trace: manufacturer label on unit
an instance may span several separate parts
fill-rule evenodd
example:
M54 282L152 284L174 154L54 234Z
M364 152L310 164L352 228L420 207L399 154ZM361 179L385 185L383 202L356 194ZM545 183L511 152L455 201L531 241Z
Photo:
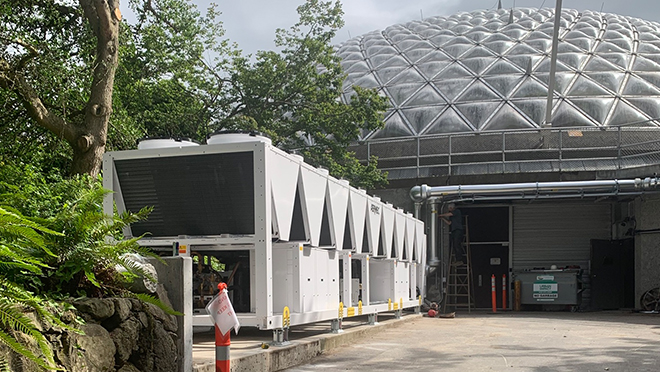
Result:
M370 207L370 211L375 214L380 214L380 207L374 204L371 204Z
M554 276L552 275L538 275L536 278L537 281L554 281Z

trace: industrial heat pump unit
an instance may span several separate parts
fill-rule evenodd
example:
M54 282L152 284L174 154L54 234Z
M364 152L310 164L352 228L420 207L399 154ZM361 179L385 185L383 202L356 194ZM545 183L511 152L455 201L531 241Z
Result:
M144 236L139 243L162 255L181 255L193 257L193 325L207 326L212 324L204 309L220 281L228 283L230 296L241 325L270 330L283 329L285 306L289 309L291 326L365 314L369 315L417 307L422 303L418 293L424 293L426 242L424 224L402 210L330 176L327 171L307 165L301 156L287 153L277 148L266 137L237 133L225 133L212 136L204 146L185 141L158 139L141 142L137 150L106 153L103 160L104 186L111 191L104 203L105 213L112 214L115 204L118 212L139 210L152 205L153 210L148 219L135 224L125 230L124 237Z

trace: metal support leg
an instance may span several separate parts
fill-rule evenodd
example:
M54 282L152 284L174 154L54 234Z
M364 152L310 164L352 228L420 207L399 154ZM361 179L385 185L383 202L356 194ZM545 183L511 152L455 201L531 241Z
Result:
M331 323L331 332L335 334L344 332L343 331L342 326L342 320L340 319L333 319Z
M285 330L283 329L277 329L273 330L273 340L272 345L275 346L284 346L289 344L288 337L288 328L286 331L286 337L285 334Z
M377 313L373 313L375 314L369 314L368 317L368 324L371 325L376 325L378 324L377 317Z
M401 319L402 314L402 310L401 309L394 311L395 319Z

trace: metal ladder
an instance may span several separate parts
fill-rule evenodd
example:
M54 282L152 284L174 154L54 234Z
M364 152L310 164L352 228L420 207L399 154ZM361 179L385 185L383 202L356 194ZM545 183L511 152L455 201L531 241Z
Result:
M454 265L456 258L453 251L450 256L450 267L445 289L446 297L444 303L443 311L447 313L447 307L451 307L454 310L467 309L469 313L474 306L474 301L473 294L474 290L472 280L471 257L469 234L468 216L465 216L465 234L463 244L466 254L465 256L467 261L461 265L457 266Z

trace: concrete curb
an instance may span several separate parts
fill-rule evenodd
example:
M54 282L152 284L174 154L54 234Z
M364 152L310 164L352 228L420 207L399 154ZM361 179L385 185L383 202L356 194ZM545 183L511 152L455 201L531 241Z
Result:
M338 334L324 334L310 337L296 341L292 341L291 345L266 349L259 353L231 359L231 372L266 372L277 371L306 363L326 351L358 341L368 336L376 334L384 329L401 326L408 321L421 318L422 314L408 314L399 319L390 319L372 326L366 324L355 327ZM193 365L193 372L215 372L215 362Z

